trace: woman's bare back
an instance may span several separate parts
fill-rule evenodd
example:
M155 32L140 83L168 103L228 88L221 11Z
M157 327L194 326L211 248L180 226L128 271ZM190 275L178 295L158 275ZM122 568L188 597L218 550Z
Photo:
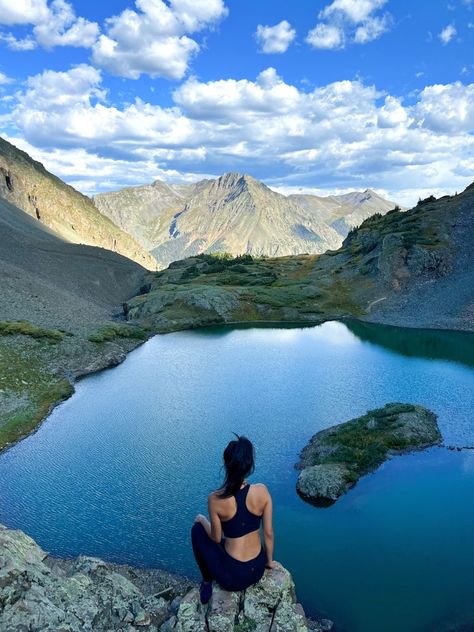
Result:
M234 558L243 562L253 559L258 556L261 550L261 546L260 530L256 530L240 537L232 538L226 537L224 545L227 552ZM245 501L248 511L258 516L263 516L264 524L265 529L265 509L268 505L269 499L269 494L265 485L261 484L254 484L249 486L249 490ZM211 495L212 499L212 504L221 522L225 522L230 520L236 515L237 509L237 505L235 497L221 498L218 495L219 492L215 492ZM267 523L270 516L270 527L271 525L271 514L269 517L267 511Z

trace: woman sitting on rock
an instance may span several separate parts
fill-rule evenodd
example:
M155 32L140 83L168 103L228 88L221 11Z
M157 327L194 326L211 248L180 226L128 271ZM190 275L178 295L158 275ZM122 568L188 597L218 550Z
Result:
M208 504L210 521L200 513L196 518L192 530L192 543L194 554L202 576L200 591L201 603L206 604L212 595L212 581L216 580L227 591L241 591L259 581L263 575L265 568L273 568L273 550L274 540L272 522L272 499L265 485L261 484L249 484L246 479L254 470L254 449L252 444L247 438L236 435L237 439L230 442L224 452L225 479L222 487L208 496ZM260 528L262 517L265 548L261 545Z

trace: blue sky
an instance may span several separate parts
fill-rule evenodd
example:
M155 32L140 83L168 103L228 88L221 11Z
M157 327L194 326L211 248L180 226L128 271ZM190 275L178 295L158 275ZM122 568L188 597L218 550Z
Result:
M416 202L419 196L460 191L474 179L474 0L230 0L118 0L101 2L85 0L0 0L0 116L3 136L23 148L58 175L87 194L160 179L171 181L191 181L233 170L250 173L283 192L304 190L324 195L371 187L406 205Z

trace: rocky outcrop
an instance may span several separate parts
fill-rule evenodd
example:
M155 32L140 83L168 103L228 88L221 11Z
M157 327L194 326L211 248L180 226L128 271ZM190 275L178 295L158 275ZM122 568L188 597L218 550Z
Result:
M296 467L302 470L297 480L297 491L306 500L316 505L323 506L331 504L358 481L360 477L376 469L388 458L395 455L432 446L440 443L442 438L437 423L436 415L425 408L409 404L391 403L379 409L372 410L360 417L321 431L314 435L301 453L299 462Z
M12 531L0 526L0 629L12 632L36 631L73 632L120 630L131 630L137 627L155 631L169 617L169 602L160 595L146 595L131 581L112 567L95 558L80 557L65 568L48 559L46 553L30 538L20 531ZM166 594L168 599L173 596L174 587Z
M278 563L274 569L267 571L259 583L240 593L230 593L216 586L208 606L202 606L199 602L198 589L193 589L183 598L175 615L169 619L161 629L162 632L245 632L249 631L262 632L320 632L332 630L332 622L328 620L308 621L301 606L296 600L294 583L288 571Z
M0 525L0 629L10 632L102 632L144 630L151 632L246 632L252 630L256 632L322 632L332 629L332 623L327 620L316 622L307 620L302 608L296 601L294 584L288 571L280 565L265 574L260 582L243 593L229 593L216 586L210 603L206 606L200 605L197 587L190 589L190 581L163 572L115 566L92 557L82 557L68 561L51 558L29 537L22 532L10 530Z

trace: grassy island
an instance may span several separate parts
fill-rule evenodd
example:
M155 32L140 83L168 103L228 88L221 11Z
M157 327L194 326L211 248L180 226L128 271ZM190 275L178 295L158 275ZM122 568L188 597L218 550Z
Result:
M441 436L435 414L427 409L417 405L397 403L390 403L381 408L369 411L365 415L321 431L314 435L301 453L299 462L296 467L302 470L297 481L297 491L304 499L317 505L330 505L358 481L360 477L375 470L392 455L424 448L441 443Z

